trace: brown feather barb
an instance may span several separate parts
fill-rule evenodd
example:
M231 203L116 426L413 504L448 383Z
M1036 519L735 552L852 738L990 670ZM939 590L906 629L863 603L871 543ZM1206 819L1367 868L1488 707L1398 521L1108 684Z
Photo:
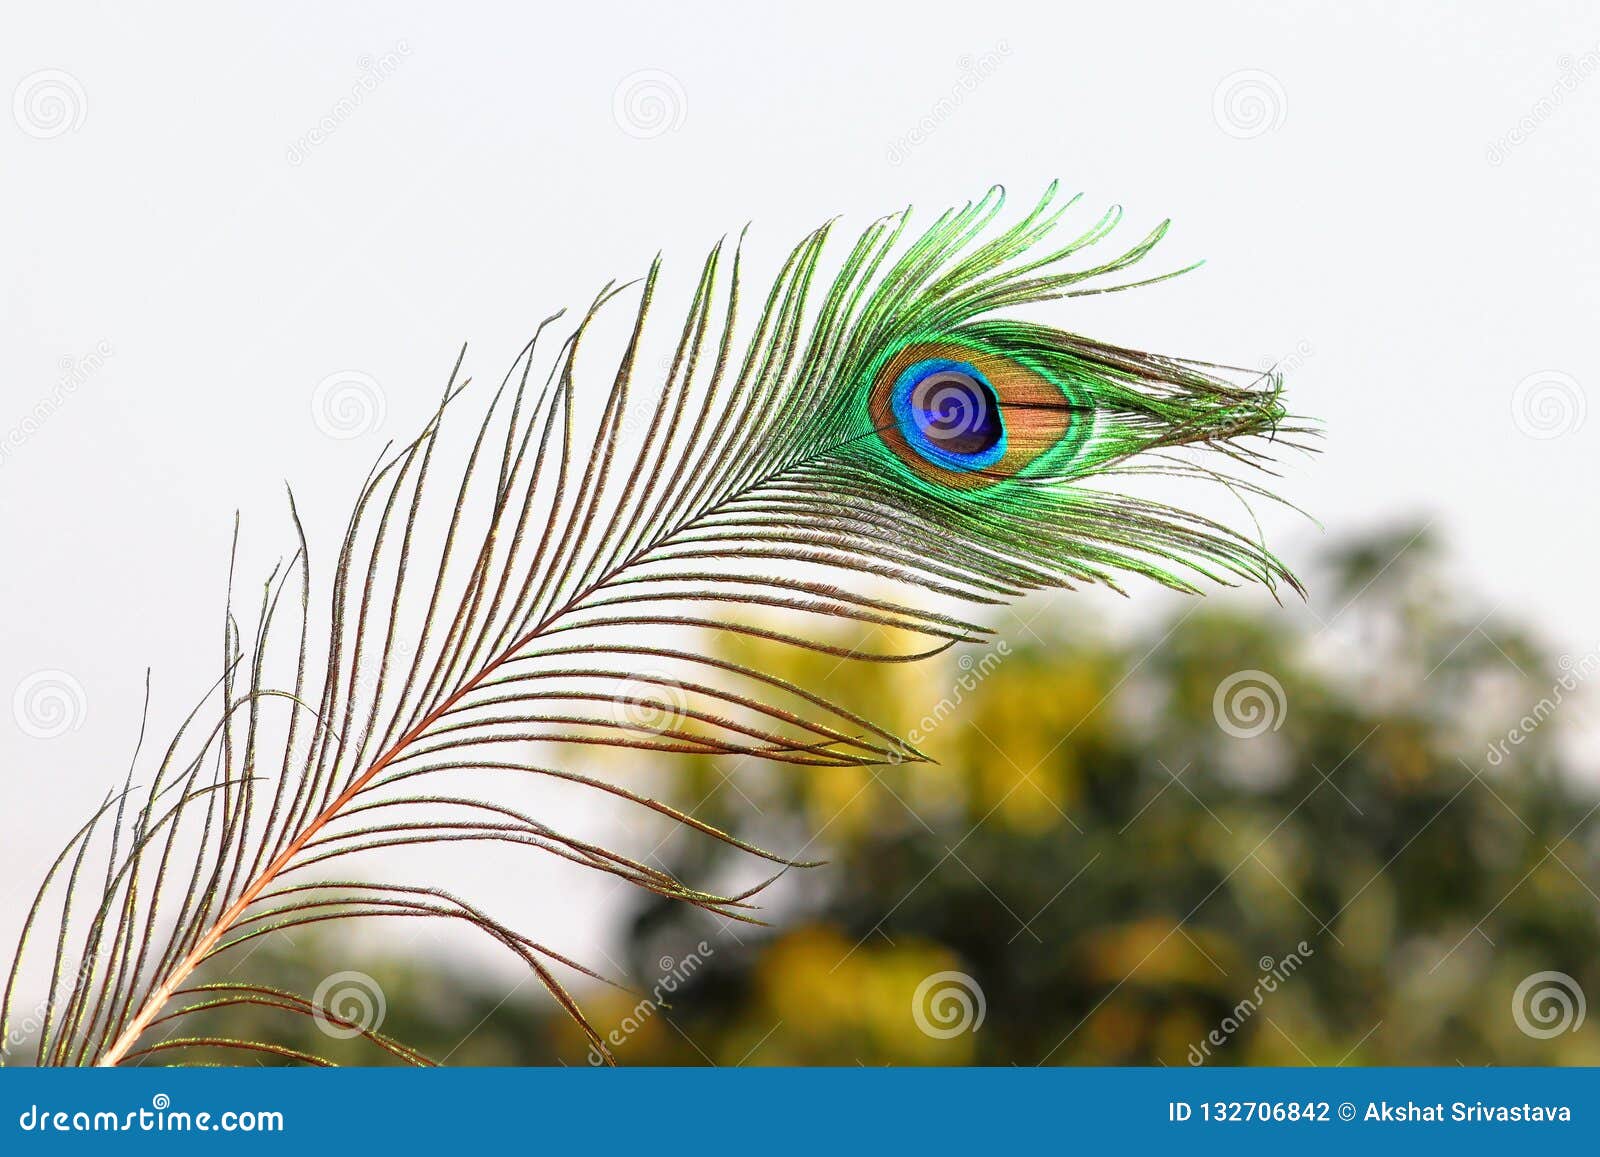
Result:
M249 632L241 629L230 575L221 676L153 764L142 756L51 866L27 915L0 1009L0 1038L8 1034L28 961L48 971L33 1055L37 1064L123 1064L224 1047L316 1064L326 1060L275 1044L189 1030L190 1019L243 1005L320 1018L406 1064L427 1059L312 998L231 978L206 982L239 948L275 931L360 918L456 920L492 938L529 968L609 1060L609 1051L557 974L598 975L443 888L323 875L372 850L451 844L526 847L734 920L751 921L754 894L703 891L649 864L559 830L505 800L447 786L467 774L521 777L599 791L787 869L792 862L625 787L534 754L550 744L768 759L804 766L868 765L926 759L894 734L803 687L684 641L686 632L726 632L852 659L904 662L984 639L985 629L938 609L953 601L993 605L1032 589L1140 574L1187 591L1200 579L1296 583L1260 544L1204 517L1085 485L1115 474L1162 472L1214 480L1221 475L1178 455L1215 449L1248 466L1265 464L1258 438L1293 444L1276 380L1111 347L992 315L1039 301L1130 287L1116 276L1144 256L1165 226L1125 253L1074 270L1070 260L1108 235L1115 211L1057 250L1034 252L1065 211L1051 193L1013 226L993 228L1003 199L997 190L910 237L904 213L871 224L826 282L819 277L826 226L790 252L752 324L739 324L741 252L716 245L704 263L663 373L638 372L660 262L651 267L603 396L576 384L603 309L627 287L606 287L563 341L548 338L560 314L539 325L473 427L455 431L464 349L421 436L381 457L360 490L335 560L326 615L313 614L311 556L293 494L288 501L299 549L264 584ZM1015 404L1011 450L982 479L944 485L918 461L873 387L930 349L950 358L980 347L992 404ZM863 623L891 644L868 651L832 643L817 624ZM952 444L963 452L999 437L967 433ZM1269 496L1250 481L1227 479L1234 494Z

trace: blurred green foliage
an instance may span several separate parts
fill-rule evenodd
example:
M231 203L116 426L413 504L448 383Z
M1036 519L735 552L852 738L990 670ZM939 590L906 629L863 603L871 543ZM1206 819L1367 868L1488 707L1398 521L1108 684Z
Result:
M1246 611L1197 600L1133 638L1106 638L1070 613L1000 627L1009 648L916 665L841 665L832 657L740 645L784 676L916 738L939 763L870 769L776 769L724 760L685 760L675 803L760 845L828 859L825 867L791 871L762 897L768 927L735 926L678 903L635 903L626 934L634 993L578 988L586 1010L624 1064L1600 1064L1600 1024L1564 1013L1551 982L1572 1002L1600 991L1600 831L1595 796L1563 761L1563 739L1588 709L1579 687L1512 744L1507 732L1582 668L1544 653L1519 625L1474 604L1425 536L1409 529L1333 551L1317 581L1317 614L1256 600ZM371 968L388 1002L384 1030L451 1064L586 1063L587 1042L532 982L515 991L398 959ZM671 838L659 860L686 881L750 881L751 858L703 838ZM287 986L310 992L342 959L301 945L270 950ZM287 1041L316 1027L263 1009L232 1010L229 1032ZM933 1008L923 982L953 972L978 1025L961 1030L961 1000ZM384 1061L359 1040L335 1043L341 1060ZM1519 983L1542 971L1571 979L1532 982L1515 1006ZM329 1052L322 1035L305 1035L303 1047ZM689 959L693 973L660 984Z

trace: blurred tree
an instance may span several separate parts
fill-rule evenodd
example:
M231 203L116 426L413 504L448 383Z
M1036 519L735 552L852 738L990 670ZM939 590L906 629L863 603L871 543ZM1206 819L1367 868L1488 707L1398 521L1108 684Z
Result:
M760 663L908 735L940 763L869 769L777 769L729 760L688 760L676 804L766 846L829 859L827 867L789 872L763 896L769 928L718 922L684 905L650 901L629 921L629 966L642 993L586 990L584 1004L624 1064L1484 1064L1600 1064L1600 1027L1580 1015L1585 994L1600 993L1600 852L1594 793L1579 785L1561 750L1600 655L1556 663L1517 625L1487 617L1451 584L1429 536L1409 527L1332 552L1322 586L1336 609L1327 616L1199 604L1127 641L1104 640L1078 619L996 633L1011 641L928 665L843 666L825 655L765 650ZM449 1063L585 1063L586 1042L552 1005L395 962L376 972L390 1011L383 1029ZM670 840L658 858L682 878L749 877L750 861L709 840ZM315 1027L259 1009L231 1010L229 1029L283 1040ZM284 968L320 975L315 943L269 947ZM357 1039L345 1059L387 1059Z
M776 932L727 944L668 1014L680 1031L623 1048L623 1062L728 1063L765 1063L1597 1063L1600 1027L1576 1023L1583 992L1600 992L1600 868L1594 798L1564 765L1558 741L1582 709L1575 685L1600 658L1556 664L1516 624L1493 621L1448 584L1438 550L1425 532L1408 526L1331 552L1325 569L1335 611L1327 620L1204 604L1123 644L1095 640L1087 624L1066 619L991 665L982 651L920 676L932 685L910 690L908 670L832 669L807 655L782 669L869 716L896 718L943 766L775 775L735 791L717 786L726 768L705 763L687 793L707 817L773 842L802 814L832 861L784 899ZM986 1009L981 1027L941 1040L920 1031L939 986L912 1003L919 981L940 970L963 972ZM645 975L660 949L702 932L697 913L651 903L634 922L634 969ZM1524 714L1542 723L1506 742ZM724 853L683 844L686 857ZM1539 971L1564 974L1523 987Z

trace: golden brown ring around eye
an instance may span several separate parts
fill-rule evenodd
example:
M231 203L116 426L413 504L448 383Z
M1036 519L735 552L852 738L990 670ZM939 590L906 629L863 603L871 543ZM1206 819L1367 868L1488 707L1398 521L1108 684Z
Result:
M1073 407L1058 385L1027 366L1005 356L960 342L938 340L909 343L882 364L870 389L869 417L886 447L919 478L961 490L983 489L1018 475L1070 434L1077 419ZM917 398L916 389L942 380L947 387L942 414L931 391ZM914 371L909 393L906 374L926 365L934 368L919 379ZM998 414L983 414L984 406L998 407Z

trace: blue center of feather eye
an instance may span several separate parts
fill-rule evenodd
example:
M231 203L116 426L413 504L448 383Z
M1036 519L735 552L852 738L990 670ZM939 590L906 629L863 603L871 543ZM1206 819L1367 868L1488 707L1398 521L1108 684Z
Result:
M945 359L927 359L908 366L896 379L891 394L891 408L902 436L917 453L936 465L955 471L975 471L991 466L1004 456L1008 443L997 394L982 373L969 363Z

